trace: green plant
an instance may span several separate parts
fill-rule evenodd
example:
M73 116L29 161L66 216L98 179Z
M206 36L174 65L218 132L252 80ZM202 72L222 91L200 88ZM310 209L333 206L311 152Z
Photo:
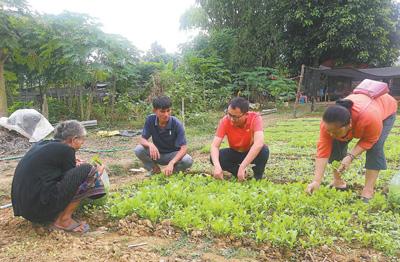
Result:
M349 192L339 192L323 187L312 196L307 196L304 192L305 184L298 183L282 184L274 184L268 181L250 181L241 184L228 181L218 181L200 176L190 176L182 174L167 178L161 175L133 187L134 197L119 195L109 203L109 210L111 215L119 218L135 213L154 222L160 221L164 219L171 219L174 225L181 228L187 232L194 230L209 230L217 235L231 235L237 237L250 237L260 242L268 241L277 246L293 248L298 246L309 247L325 244L331 244L337 239L351 242L357 241L367 246L371 246L389 253L400 247L400 243L394 241L400 236L395 223L400 217L388 209L384 199L378 195L371 206L362 205L356 194ZM392 226L377 223L381 214ZM363 227L365 223L374 225L372 229ZM387 238L391 238L394 242L388 242Z
M332 178L332 171L340 162L335 163L325 172L325 179L319 190L310 196L304 193L305 186L312 180L314 168L315 146L318 137L320 118L304 118L279 122L275 126L265 128L265 139L274 157L270 159L265 170L265 179L260 181L250 180L243 183L236 183L234 179L227 181L220 181L198 175L179 174L168 177L159 175L113 194L107 203L109 214L115 218L122 218L133 213L156 222L168 219L176 226L187 232L198 230L206 231L215 235L230 236L236 238L250 238L260 243L267 242L279 248L310 248L322 245L333 245L338 242L380 250L393 256L400 248L400 215L380 191L387 185L392 176L396 172L398 159L394 154L400 152L400 148L396 146L399 141L398 136L390 135L386 142L386 148L395 148L388 160L389 169L381 172L374 199L367 205L360 200L357 188L364 184L364 177L360 175L365 156L356 159L347 171L342 174L348 185L357 190L344 192L329 189L326 185ZM189 138L205 135L192 125L188 130ZM208 144L199 148L201 152L208 155L209 149ZM348 147L353 147L357 141L352 141ZM209 125L209 132L214 129Z
M8 113L11 114L17 110L20 109L29 108L33 108L34 104L33 101L25 102L18 101L14 101L14 103L8 107Z

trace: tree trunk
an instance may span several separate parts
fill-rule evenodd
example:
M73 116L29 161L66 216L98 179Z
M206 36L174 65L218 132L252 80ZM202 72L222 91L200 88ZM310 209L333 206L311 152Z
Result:
M84 110L83 103L84 105L83 99L83 95L82 88L80 85L79 90L79 102L80 118L82 120L84 120Z
M111 119L113 122L114 118L115 101L116 99L116 78L114 74L113 79L113 84L111 100Z
M6 84L6 94L8 94L7 99L7 104L9 105L13 105L15 100L12 94L12 90L11 90L10 86L7 86ZM21 88L20 90L22 90Z
M7 98L5 85L4 68L4 63L6 59L6 57L3 57L2 52L0 49L0 117L4 117L8 116L7 109Z
M40 103L41 107L41 114L48 119L48 104L46 92L46 88L43 88L41 79L40 81L39 79L40 100L41 99Z
M67 87L65 81L63 81L63 89L62 100L65 105L67 105L67 100L68 102L67 98L68 96L67 91Z
M88 99L87 105L86 120L90 120L92 110L93 98L94 93L96 89L97 82L96 80L92 86L91 86Z
M41 111L42 115L43 113L43 105L44 93L41 85L41 81L39 80L38 79L39 87L39 107Z
M44 92L42 96L42 106L41 108L42 114L47 120L49 116L48 105L47 96L45 92Z
M301 88L304 74L305 66L303 63L301 67L301 72L297 88L296 96L294 105L293 106L293 117L296 118L297 116L297 105L299 101Z
M75 82L71 81L69 83L70 86L69 87L68 94L69 92L68 99L68 104L70 109L73 109L73 97L75 96L73 96L75 85L74 87L74 83Z

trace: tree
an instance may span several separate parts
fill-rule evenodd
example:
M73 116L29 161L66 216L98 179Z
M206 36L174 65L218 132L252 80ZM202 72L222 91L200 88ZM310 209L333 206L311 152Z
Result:
M220 44L223 43L222 47L229 46L229 55L225 53L224 57L230 59L225 61L229 67L236 72L245 69L250 69L259 66L275 66L279 57L279 48L274 30L276 29L271 23L270 15L272 0L235 1L227 0L198 0L197 2L204 11L194 10L188 10L181 19L181 23L186 23L180 27L187 28L191 28L190 21L195 25L200 25L202 30L206 30L212 40L217 40ZM198 19L190 19L186 17L192 14ZM203 18L203 12L207 15L207 19Z
M13 50L19 49L19 41L20 37L18 31L21 26L24 17L28 15L29 11L26 5L26 1L22 0L1 0L0 3L0 69L0 116L7 116L7 96L5 84L4 71L4 67L8 59L13 56Z
M111 105L111 119L115 118L114 117L114 108L116 99L117 91L117 83L120 83L120 86L126 85L129 79L131 80L137 77L138 70L137 69L137 64L139 61L139 53L135 46L134 46L126 39L118 35L105 34L102 40L101 58L100 59L102 63L106 66L107 71L111 77L112 86L111 99L110 103Z
M234 62L234 52L235 30L229 29L224 29L220 30L215 30L210 32L210 34L200 33L191 41L181 47L183 55L195 55L204 58L212 57L222 59L226 66L233 70L235 69Z
M100 29L100 25L97 20L87 15L65 12L57 16L49 15L45 17L49 24L53 33L51 41L44 45L42 55L51 58L53 62L48 71L54 76L52 83L63 82L71 89L71 108L73 103L72 98L79 99L77 102L79 109L81 119L90 118L92 107L93 93L96 89L97 82L103 80L108 76L104 66L101 62L101 45L104 34ZM86 98L86 109L84 106L83 87L88 85L89 89L89 94ZM76 91L74 96L72 91Z
M282 52L287 65L294 70L298 70L302 64L317 66L326 60L333 60L336 65L353 64L368 64L372 66L391 66L399 55L400 40L399 8L398 4L390 0L372 0L368 1L362 0L346 1L309 0L305 1L275 1L276 11L271 16L278 29L283 46Z
M226 29L232 34L232 47L229 55L224 57L224 61L236 72L253 68L259 66L266 67L289 67L292 73L296 73L302 64L317 66L322 62L329 59L334 60L337 65L365 63L374 66L391 66L398 56L400 44L399 5L391 0L355 0L351 1L305 0L301 1L285 0L254 0L250 1L228 0L197 0L197 2L208 18L203 20L200 10L189 10L181 19L183 28L189 28L197 26L206 31L210 38Z
M51 56L46 55L53 51L54 45L51 44L54 34L50 29L46 20L42 19L42 17L37 15L33 15L24 20L24 26L21 26L19 32L20 37L19 44L20 48L14 50L14 61L18 66L19 79L24 78L26 82L29 82L31 87L38 88L40 95L40 103L41 113L48 119L48 107L46 95L47 90L54 79L54 74L49 70L54 62Z
M161 62L166 64L171 61L173 60L173 56L168 54L164 48L157 42L155 42L151 44L150 51L149 49L144 57L144 60L150 62L155 62L159 63Z
M93 104L96 100L97 83L110 80L112 84L111 107L112 113L118 89L125 91L140 82L140 70L137 65L139 61L139 54L136 48L127 40L117 35L106 34L100 30L100 25L97 20L84 14L65 12L59 15L52 15L26 14L18 9L21 1L0 1L0 18L3 23L0 26L0 31L5 37L0 38L0 52L1 60L0 69L1 75L0 88L2 112L6 112L7 106L5 91L3 67L6 66L8 94L18 95L17 89L22 90L27 87L31 90L39 90L41 99L40 105L45 116L48 108L46 95L51 88L63 87L68 91L63 102L67 104L69 109L66 115L86 119L91 116ZM54 99L49 99L50 102L60 104Z
M195 29L199 28L203 29L207 29L208 25L209 25L208 20L208 16L204 9L198 6L193 6L184 12L180 19L180 29L185 30Z

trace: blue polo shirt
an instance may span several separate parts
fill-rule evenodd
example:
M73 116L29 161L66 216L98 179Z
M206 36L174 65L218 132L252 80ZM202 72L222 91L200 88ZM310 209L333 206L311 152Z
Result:
M142 133L142 137L147 140L151 137L153 142L158 149L160 153L169 153L180 150L181 146L186 145L185 131L181 122L174 116L171 115L165 128L160 128L158 123L158 119L155 114L152 114L147 117Z

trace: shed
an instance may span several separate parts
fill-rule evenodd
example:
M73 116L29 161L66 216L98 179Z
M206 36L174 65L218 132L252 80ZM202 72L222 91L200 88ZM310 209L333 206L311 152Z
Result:
M307 96L316 98L317 101L330 101L347 96L362 80L369 79L386 82L389 86L390 90L390 94L400 101L400 67L394 67L372 68L365 69L347 68L335 68L333 69L328 67L320 66L319 68L307 67L305 69L303 89L304 87L304 92Z

